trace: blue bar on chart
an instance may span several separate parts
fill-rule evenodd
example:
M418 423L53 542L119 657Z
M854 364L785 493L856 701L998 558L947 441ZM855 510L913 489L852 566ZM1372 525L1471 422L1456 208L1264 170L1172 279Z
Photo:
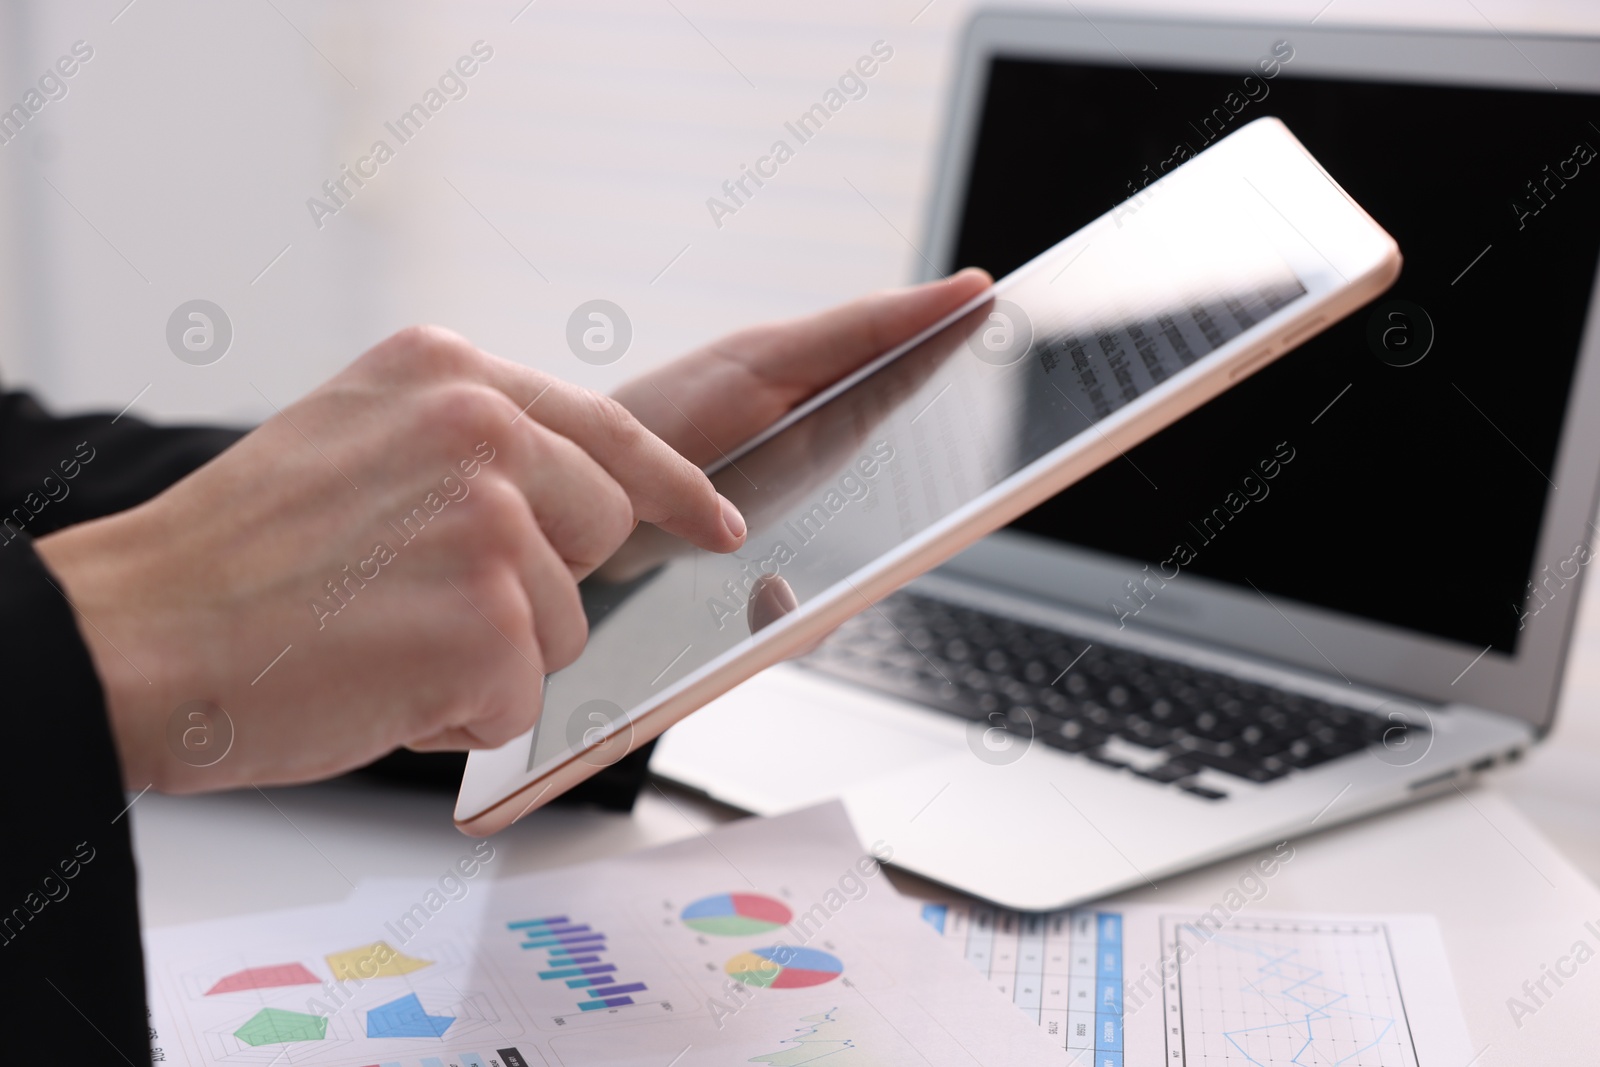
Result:
M1096 912L1096 987L1094 1061L1095 1067L1123 1067L1123 965L1122 916L1118 913Z
M922 918L957 949L969 963L1031 1019L1081 1067L1124 1067L1123 933L1121 914L1074 909L1035 916L986 908L927 904L922 908Z
M605 934L564 915L508 923L506 927L524 937L520 947L526 950L544 951L547 969L537 971L540 981L561 981L576 994L584 998L575 1002L576 1010L586 1012L621 1007L635 1003L631 994L647 991L643 982L620 983L615 975L616 965L602 961L608 948Z
M562 967L558 969L539 972L540 980L565 979L577 976L603 974L615 971L615 965L609 964L598 964L578 967ZM559 964L563 961L551 961Z

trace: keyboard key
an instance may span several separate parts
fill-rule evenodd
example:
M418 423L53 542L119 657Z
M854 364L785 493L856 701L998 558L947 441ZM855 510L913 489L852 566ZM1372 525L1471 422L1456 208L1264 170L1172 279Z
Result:
M1235 756L1200 750L1192 750L1187 753L1186 759L1231 775L1258 783L1270 781L1286 772L1275 774L1257 762Z
M1153 767L1135 771L1137 775L1165 784L1173 783L1194 776L1200 769L1191 763L1180 760L1170 760Z

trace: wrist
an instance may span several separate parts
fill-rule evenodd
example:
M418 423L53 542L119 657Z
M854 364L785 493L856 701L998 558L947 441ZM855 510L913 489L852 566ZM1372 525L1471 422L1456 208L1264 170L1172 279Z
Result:
M117 516L76 525L34 541L34 549L72 609L75 621L100 681L107 717L127 787L139 789L151 784L164 791L180 784L173 779L175 761L165 757L165 717L162 710L180 686L157 651L161 646L159 608L128 583L129 574L150 574L149 562L134 559L126 546L137 539L116 537Z

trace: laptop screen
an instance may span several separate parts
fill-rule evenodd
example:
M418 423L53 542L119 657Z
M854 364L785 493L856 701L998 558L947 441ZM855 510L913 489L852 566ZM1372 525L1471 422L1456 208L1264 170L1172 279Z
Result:
M1524 612L1539 605L1529 584L1545 565L1570 577L1588 559L1533 559L1600 250L1600 97L1593 95L1296 77L1291 58L1276 78L999 57L991 64L951 266L974 264L1003 275L1119 203L1136 212L1147 180L1251 119L1271 114L1284 121L1340 184L1397 239L1406 261L1401 278L1387 295L1019 520L1013 529L1129 559L1129 575L1190 573L1459 642L1515 653ZM1106 610L1137 613L1133 594Z

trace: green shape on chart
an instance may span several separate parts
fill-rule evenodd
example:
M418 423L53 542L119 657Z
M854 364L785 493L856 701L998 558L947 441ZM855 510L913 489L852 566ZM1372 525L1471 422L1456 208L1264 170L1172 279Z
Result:
M686 924L700 932L720 936L750 936L765 933L775 928L772 922L740 915L729 915L686 920Z
M263 1008L236 1031L235 1036L248 1045L257 1046L274 1043L286 1043L302 1041L320 1040L325 1039L328 1021L325 1017L273 1008Z

